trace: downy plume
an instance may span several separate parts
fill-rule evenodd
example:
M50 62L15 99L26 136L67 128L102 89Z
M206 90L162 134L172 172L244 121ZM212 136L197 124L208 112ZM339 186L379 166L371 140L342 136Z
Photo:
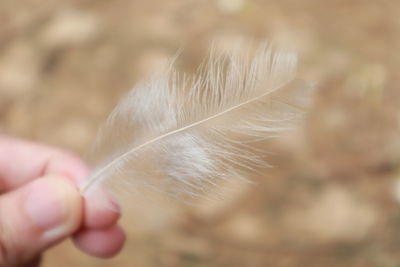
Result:
M195 75L179 74L172 65L147 81L141 83L131 90L112 112L99 133L95 146L94 154L97 164L87 180L81 187L81 193L85 195L102 183L107 188L125 191L137 191L144 186L176 196L202 196L221 182L239 178L245 179L248 174L267 164L264 159L266 151L260 151L255 144L263 140L277 136L283 131L290 130L304 117L308 96L303 94L305 87L294 81L296 72L297 56L292 53L274 51L269 45L261 45L254 54L240 52L218 53L212 50L209 57Z

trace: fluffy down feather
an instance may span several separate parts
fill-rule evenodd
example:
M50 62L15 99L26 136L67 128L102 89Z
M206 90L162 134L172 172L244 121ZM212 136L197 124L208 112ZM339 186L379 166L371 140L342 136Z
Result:
M237 178L245 178L248 173L268 164L263 160L265 152L257 150L253 144L265 139L277 136L280 132L292 129L304 116L309 96L303 95L305 87L294 82L297 58L293 53L275 51L267 45L261 45L254 54L233 52L222 55L212 51L209 57L196 74L191 76L179 74L172 66L132 89L128 94L116 107L99 133L95 146L94 154L97 164L87 181L81 186L81 192L85 195L98 185L104 182L108 188L118 188L124 191L137 191L142 185L176 196L196 196L206 194L222 180L231 180Z

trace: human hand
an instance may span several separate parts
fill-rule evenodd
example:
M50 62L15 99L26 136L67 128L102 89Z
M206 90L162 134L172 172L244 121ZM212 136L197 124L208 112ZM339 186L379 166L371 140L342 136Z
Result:
M116 224L120 215L118 207L101 188L87 198L83 198L79 193L77 186L88 174L88 168L79 158L55 148L0 135L0 266L38 266L40 261L40 254L48 248L71 236L76 246L84 252L99 257L110 257L116 254L121 249L125 239L122 229ZM111 210L108 205L115 205Z

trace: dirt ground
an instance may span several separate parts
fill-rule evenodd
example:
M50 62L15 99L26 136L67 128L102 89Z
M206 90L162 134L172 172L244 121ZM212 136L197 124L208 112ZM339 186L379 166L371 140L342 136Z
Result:
M190 71L200 63L211 42L217 40L229 45L243 39L273 41L275 45L297 50L299 55L299 78L316 85L317 95L305 127L293 135L276 140L270 145L277 151L270 159L275 167L253 179L254 183L225 189L223 201L200 201L194 206L142 199L124 204L127 216L122 220L129 234L127 245L119 256L110 260L99 260L82 254L68 241L49 251L44 258L44 267L85 266L144 266L252 266L290 267L295 266L322 267L341 266L394 267L400 265L400 91L400 2L396 0L164 0L123 0L107 1L81 0L67 1L45 0L1 0L0 5L0 131L13 135L63 147L85 156L101 123L121 96L137 82L145 78L164 61L174 56L180 48L185 48L177 63L179 69Z

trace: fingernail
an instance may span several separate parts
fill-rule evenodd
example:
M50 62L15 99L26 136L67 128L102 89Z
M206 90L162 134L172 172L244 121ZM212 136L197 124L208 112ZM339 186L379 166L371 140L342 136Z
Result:
M110 210L114 212L115 213L119 214L121 213L121 209L114 196L109 192L99 187L94 190L87 195L86 198L91 208L94 208L98 210Z
M42 237L47 240L55 240L67 234L70 230L70 225L67 219L68 214L67 193L54 179L39 179L31 187L26 200L26 211L33 224L43 231Z

